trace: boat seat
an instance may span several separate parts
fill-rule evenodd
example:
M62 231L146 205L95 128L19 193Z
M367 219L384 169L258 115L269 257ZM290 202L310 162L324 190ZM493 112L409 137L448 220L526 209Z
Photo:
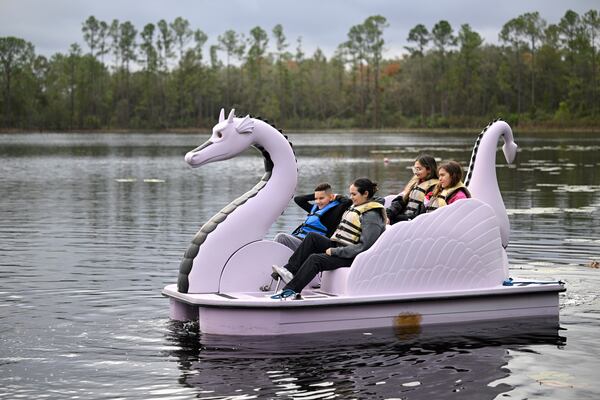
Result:
M320 291L328 294L335 295L342 295L346 294L347 283L351 268L346 267L328 271L322 271L321 286Z

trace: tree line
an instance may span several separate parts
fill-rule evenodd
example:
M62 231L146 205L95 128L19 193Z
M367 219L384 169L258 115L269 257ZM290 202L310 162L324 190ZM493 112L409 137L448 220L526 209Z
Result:
M50 56L36 55L33 44L21 38L0 36L0 128L25 130L158 129L205 128L212 126L221 106L264 117L286 128L361 128L472 127L499 116L512 123L557 126L598 126L600 119L598 48L600 21L597 9L581 15L569 9L558 22L549 24L536 12L525 13L506 22L499 33L499 44L485 44L481 36L466 23L456 29L443 19L430 28L420 23L409 30L407 53L387 59L383 57L385 43L384 31L390 25L384 16L369 16L363 23L350 27L346 38L329 59L319 48L310 56L303 51L301 37L291 46L280 24L269 32L258 26L245 33L228 30L218 36L215 44L207 46L208 37L201 29L193 29L185 18L146 24L140 32L130 21L101 21L91 16L81 25L85 50L76 42L65 52Z

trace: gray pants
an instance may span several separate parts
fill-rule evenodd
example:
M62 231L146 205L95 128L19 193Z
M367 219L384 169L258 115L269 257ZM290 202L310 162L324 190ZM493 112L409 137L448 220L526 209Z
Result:
M286 247L288 247L293 250L291 251L296 251L297 248L300 247L300 243L302 243L302 239L299 238L293 235L291 235L287 233L278 233L273 240L275 242L280 243Z

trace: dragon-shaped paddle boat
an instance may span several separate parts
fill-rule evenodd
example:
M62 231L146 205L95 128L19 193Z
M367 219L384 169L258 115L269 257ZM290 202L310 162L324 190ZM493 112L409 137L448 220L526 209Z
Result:
M161 293L170 299L170 317L175 320L198 320L201 333L235 335L274 335L437 324L486 321L513 318L544 317L557 322L559 310L559 293L565 290L563 282L519 282L510 280L506 249L509 239L509 222L496 177L496 152L499 139L504 140L503 151L508 163L514 160L517 149L510 126L499 119L488 125L476 140L465 181L472 197L404 222L390 226L370 249L358 255L350 267L323 272L320 289L305 289L300 299L275 300L261 289L269 282L272 264L284 265L292 253L290 249L265 237L271 226L287 207L295 192L298 174L296 158L291 144L281 131L265 121L251 117L237 118L232 109L227 118L222 111L208 141L185 155L185 160L192 168L232 158L252 147L258 149L264 158L265 172L261 180L250 190L227 205L202 226L191 242L181 261L177 283L166 286Z

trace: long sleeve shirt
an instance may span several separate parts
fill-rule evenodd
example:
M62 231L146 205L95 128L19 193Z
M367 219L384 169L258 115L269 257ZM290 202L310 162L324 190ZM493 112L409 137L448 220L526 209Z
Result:
M361 215L361 233L358 244L356 244L340 247L331 248L331 255L343 258L353 258L362 252L368 250L385 230L385 222L379 210L371 210Z

